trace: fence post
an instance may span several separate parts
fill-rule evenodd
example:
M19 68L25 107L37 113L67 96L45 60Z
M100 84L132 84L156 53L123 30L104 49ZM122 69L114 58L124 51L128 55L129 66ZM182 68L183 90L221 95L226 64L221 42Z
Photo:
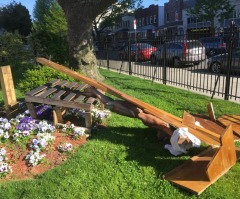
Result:
M108 41L106 37L106 52L107 64L107 68L109 71L109 59L108 46Z
M231 72L232 58L233 45L234 39L235 27L235 23L233 20L230 26L230 38L228 47L228 51L227 66L228 68L226 76L225 91L224 101L225 100L229 100L229 96L230 84L230 74Z
M131 39L129 36L128 47L128 55L129 69L129 75L132 75L132 71L131 60Z
M163 77L162 75L163 80L163 84L166 84L166 72L167 74L166 65L166 49L167 35L167 28L164 28L164 36L163 43L164 47L163 45L163 52L164 50L163 55Z

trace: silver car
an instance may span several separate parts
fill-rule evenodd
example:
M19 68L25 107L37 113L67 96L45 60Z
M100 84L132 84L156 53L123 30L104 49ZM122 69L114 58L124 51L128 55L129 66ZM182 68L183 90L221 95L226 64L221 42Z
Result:
M151 54L150 59L152 64L163 64L164 58L166 58L165 62L169 65L170 64L175 67L183 66L184 65L188 65L199 64L201 61L206 59L205 47L204 47L200 41L196 40L188 40L182 41L184 40L178 40L180 41L175 41L167 42L164 44L157 50Z
M228 53L224 53L222 54L216 55L212 57L209 58L207 64L208 64L208 68L211 72L215 73L219 73L223 72L224 73L228 71ZM231 66L231 73L236 72L240 72L240 49L236 49L233 53L232 55Z

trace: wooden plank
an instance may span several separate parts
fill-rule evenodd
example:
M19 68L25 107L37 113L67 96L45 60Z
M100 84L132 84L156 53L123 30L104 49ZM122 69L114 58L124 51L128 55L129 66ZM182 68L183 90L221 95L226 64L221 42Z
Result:
M78 83L76 82L69 82L69 84L68 84L64 87L71 89L75 88L76 86L77 88Z
M76 94L71 92L72 93L70 93L62 100L64 101L68 101L68 102L72 100L73 99L75 99L73 98L77 95Z
M208 111L209 117L212 121L216 121L216 119L213 107L212 103L210 102L207 107Z
M86 84L82 84L80 85L74 90L79 91L84 91L82 90L88 87L88 85Z
M85 103L89 104L93 104L96 100L95 98L91 97L89 97Z
M46 98L47 97L56 91L58 90L55 88L49 88L51 89L47 90L41 94L37 96L39 97Z
M188 126L182 124L182 119L155 107L139 100L128 95L108 85L98 81L96 81L80 74L68 68L53 62L44 58L37 58L37 62L41 63L55 69L72 77L78 80L80 80L96 88L120 98L125 100L137 106L146 112L151 114L175 127L179 128L182 127L187 127L189 128L189 132L193 134L200 139L208 144L220 145L220 138L219 134L204 129L196 126L195 129L192 128Z
M85 125L87 128L91 128L92 124L92 116L91 112L85 112Z
M199 195L208 187L216 181L228 171L236 162L236 153L234 144L232 130L230 126L224 133L222 137L222 146L218 147L210 147L205 150L198 155L193 157L178 167L169 172L163 176L164 178L172 183Z
M83 102L86 97L87 96L81 95L79 97L74 100L74 102L79 103L83 103Z
M61 98L66 92L65 90L62 90L58 91L56 94L55 92L51 98L53 100L60 100Z
M37 116L34 104L30 102L26 102L27 107L29 111L30 115L32 118L37 119Z
M54 125L56 125L58 123L63 123L62 114L61 108L59 107L54 107L53 112L53 117Z
M73 108L80 109L88 110L90 111L92 107L92 105L83 103L77 103L73 101L69 101L71 102L60 100L62 101L56 100L52 100L54 99L48 98L34 97L34 102L37 103L53 105L63 107ZM28 102L33 102L33 98L30 96L25 96L25 101Z
M222 115L221 117L217 118L217 121L221 124L226 127L229 125L232 125L233 130L236 135L240 137L240 115L229 115L225 114L227 115Z
M1 67L0 68L0 78L2 91L5 107L11 106L17 103L17 101L15 91L14 85L12 77L11 67L9 66L3 66Z
M53 86L57 85L61 80L59 79L56 79L52 80L45 85Z
M220 177L224 174L236 163L237 159L236 153L235 151L235 147L232 129L232 128L231 124L225 131L223 135L222 136L222 145L214 156L209 163L207 169L207 173L209 177L210 181L214 182Z
M45 85L42 86L40 86L26 93L26 95L33 96L47 89L49 87Z

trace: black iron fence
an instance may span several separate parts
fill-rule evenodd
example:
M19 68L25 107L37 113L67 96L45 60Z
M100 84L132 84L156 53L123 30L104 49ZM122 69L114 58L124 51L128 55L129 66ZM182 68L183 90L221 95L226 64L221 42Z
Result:
M175 86L209 95L212 97L217 96L226 100L231 100L236 102L240 102L240 49L239 40L240 32L233 24L230 28L214 35L200 32L183 34L182 33L174 34L165 31L161 36L145 39L140 39L137 35L123 39L109 38L105 41L99 41L95 43L96 47L96 53L99 66L119 72L137 76L161 83Z

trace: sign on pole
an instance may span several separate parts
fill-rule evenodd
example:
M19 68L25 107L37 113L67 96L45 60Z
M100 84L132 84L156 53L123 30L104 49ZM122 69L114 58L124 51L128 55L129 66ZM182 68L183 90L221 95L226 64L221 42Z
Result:
M133 22L134 24L134 30L136 30L136 25L137 27L136 23L136 19L135 18Z

